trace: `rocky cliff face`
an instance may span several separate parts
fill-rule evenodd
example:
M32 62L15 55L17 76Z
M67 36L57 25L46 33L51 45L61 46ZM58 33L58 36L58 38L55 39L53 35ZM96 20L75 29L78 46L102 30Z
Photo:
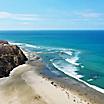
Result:
M1 77L5 77L9 76L10 71L14 70L12 69L20 65L25 63L26 60L27 62L27 58L26 57L18 46L14 45L7 44L9 43L5 41L0 41L0 79Z

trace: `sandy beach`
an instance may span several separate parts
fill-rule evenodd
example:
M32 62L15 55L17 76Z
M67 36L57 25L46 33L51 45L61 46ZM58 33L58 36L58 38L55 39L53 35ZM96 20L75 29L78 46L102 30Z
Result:
M53 86L51 83L51 81L49 81L43 78L34 72L36 71L35 67L28 65L22 65L14 69L11 73L9 78L7 78L1 79L0 84L0 104L75 104L79 104L80 100L80 98L78 97L74 98L74 96L71 92L70 95L70 99L69 97L66 90L64 92L61 88ZM82 102L81 104L88 104L83 102ZM75 103L74 99L78 102Z
M61 84L58 84L55 80L48 80L50 79L41 75L40 74L40 69L42 69L43 65L40 61L38 61L34 60L36 61L31 61L17 67L12 71L11 72L9 77L5 78L1 78L0 81L0 104L103 104L103 98L102 101L99 95L99 92L98 92L94 90L96 92L89 92L93 90L89 90L83 89L86 88L86 87L82 87L82 89L80 85L78 85L78 81L76 84L71 84L71 80L69 86L67 83L66 85L68 86L60 86L65 84L62 84L65 81L61 80L61 81L59 79L59 82L62 82ZM93 97L90 98L94 100L89 101L91 100L87 99L91 97L89 96L86 97L87 94L85 93L89 93L89 95L94 94L98 94L94 97L99 97L97 100L93 99ZM25 53L28 58L28 55L25 51ZM87 87L89 89L91 88L89 88ZM82 93L83 91L83 95Z

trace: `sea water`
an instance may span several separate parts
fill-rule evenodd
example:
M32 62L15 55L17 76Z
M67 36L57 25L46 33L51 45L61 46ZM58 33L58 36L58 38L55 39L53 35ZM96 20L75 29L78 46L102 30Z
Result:
M103 90L98 90L104 92L104 48L104 31L100 31L88 30L87 31L83 30L84 31L78 30L69 31L67 30L42 30L40 31L0 31L0 39L3 40L7 40L13 44L16 44L32 52L38 52L42 53L39 55L42 57L43 61L51 72L58 75L62 72L67 75L78 80L83 82L89 85L89 86L93 86L93 88L100 88Z

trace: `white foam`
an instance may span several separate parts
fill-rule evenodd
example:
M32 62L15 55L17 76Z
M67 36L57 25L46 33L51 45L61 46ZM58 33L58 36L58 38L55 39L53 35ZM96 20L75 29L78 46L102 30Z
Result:
M41 48L38 46L25 43L19 43L13 42L9 42L9 44L21 46L33 48Z
M83 64L82 66L81 64L81 68L84 68Z
M93 79L89 79L87 80L88 82L93 81Z
M76 71L77 71L79 70L75 67L71 65L65 66L67 65L64 66L58 65L54 63L52 63L54 67L68 75L74 78L82 78L83 76L82 75L78 75Z
M66 60L66 61L74 65L79 66L80 64L76 62L79 60L79 56L78 56L80 52L78 51L76 51L74 56L71 58L64 59Z
M74 65L79 66L81 64L77 63L77 60L80 58L74 57L73 57L69 59L68 58L66 59L65 60L70 63Z
M100 88L94 85L92 85L80 79L76 79L81 82L94 89L97 91L102 92L100 93L104 93L104 89L102 88Z
M61 68L57 65L54 63L53 62L54 67L55 67L59 70L63 72L64 74L68 75L73 78L74 78L88 86L102 93L104 93L104 89L98 87L94 85L92 85L80 79L80 78L84 77L82 75L78 75L73 69L72 67L72 71L68 71Z
M13 45L17 45L20 46L24 44L22 43L21 43L9 42L9 44Z
M72 53L74 52L70 51L65 51L63 52L71 56L72 56Z
M29 44L25 44L26 47L35 48L40 48L37 46Z

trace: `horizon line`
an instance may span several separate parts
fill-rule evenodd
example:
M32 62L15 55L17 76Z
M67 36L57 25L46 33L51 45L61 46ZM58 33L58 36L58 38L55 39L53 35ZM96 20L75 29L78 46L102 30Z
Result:
M32 29L0 29L0 31L35 31L48 30L55 30L53 31L57 30L61 30L59 31L64 30L68 31L73 30L95 30L93 31L98 30L104 30L103 28L78 28L80 29L76 28L39 28L35 29L31 28Z

